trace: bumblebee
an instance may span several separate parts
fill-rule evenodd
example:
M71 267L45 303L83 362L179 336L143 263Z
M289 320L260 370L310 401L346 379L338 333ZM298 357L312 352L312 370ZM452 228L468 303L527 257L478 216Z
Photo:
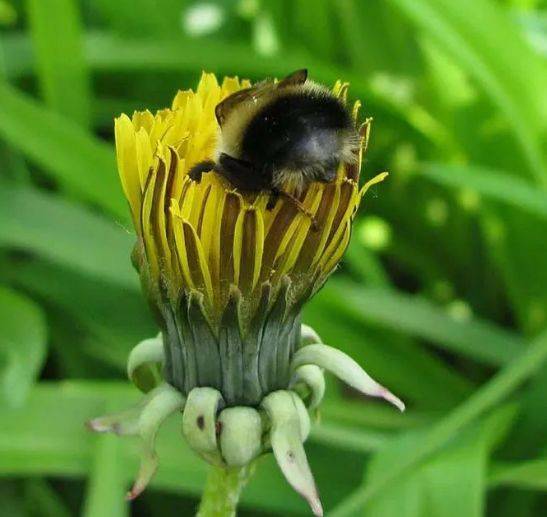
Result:
M340 163L353 163L357 162L359 139L352 118L345 105L326 88L307 79L307 70L303 69L294 72L278 82L267 80L233 94L225 99L216 106L215 113L220 129L219 141L214 161L199 162L188 172L193 180L200 181L202 174L213 171L221 175L237 189L246 192L270 191L270 209L280 195L288 196L299 208L304 209L297 198L310 183L316 181L325 183L334 181Z

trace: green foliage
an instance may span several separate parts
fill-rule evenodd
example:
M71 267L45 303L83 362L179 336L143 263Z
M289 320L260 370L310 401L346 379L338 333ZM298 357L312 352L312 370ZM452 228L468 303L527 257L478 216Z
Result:
M1 359L0 380L0 399L3 404L20 406L31 388L42 366L46 351L47 332L43 311L31 300L5 287L0 287L0 327L2 331L0 335L0 355Z
M124 362L132 345L158 332L128 259L134 240L115 168L112 120L120 111L167 106L177 89L193 87L202 69L257 79L307 66L312 77L328 84L339 78L350 81L350 96L363 100L364 114L375 117L363 178L388 169L389 179L369 192L357 217L353 240L340 270L305 310L305 321L315 327L327 343L348 352L375 377L407 402L406 414L331 386L307 449L328 514L392 517L541 515L547 487L547 374L547 255L545 224L547 208L546 108L545 26L538 2L479 0L337 0L211 1L221 25L202 17L200 35L186 33L189 12L203 2L182 0L151 1L28 0L0 2L0 448L0 503L7 514L17 516L126 516L132 512L123 497L136 470L135 442L87 433L84 420L127 405L138 395L125 379ZM205 465L185 447L175 418L160 435L161 468L150 489L135 505L135 515L192 515L205 480ZM241 515L306 515L306 506L289 489L270 458L264 458L244 495Z
M81 38L82 30L79 22L78 9L73 0L51 0L46 3L39 0L27 0L27 9L30 29L36 61L37 74L45 102L56 111L74 120L84 126L89 124L90 87L87 67L83 59ZM56 23L50 23L53 18ZM67 82L71 88L66 88ZM59 38L61 32L63 37Z

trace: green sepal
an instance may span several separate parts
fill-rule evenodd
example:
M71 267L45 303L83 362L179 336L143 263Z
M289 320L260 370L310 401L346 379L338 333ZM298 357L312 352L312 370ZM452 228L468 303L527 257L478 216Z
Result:
M264 326L268 313L268 309L270 302L271 290L271 284L266 282L262 285L260 299L256 311L249 325L249 329L243 339L243 376L244 387L242 400L242 404L252 406L258 405L263 397L263 393L259 376L259 360L263 337Z
M164 354L163 341L160 333L157 337L144 340L134 347L130 353L127 365L127 373L129 378L140 391L147 393L157 386L162 382L162 377L161 372L164 362Z
M288 297L288 291L291 285L290 279L286 276L281 279L281 284L263 326L258 366L259 378L263 393L268 393L278 389L287 388L289 380L290 366L289 360L293 346L295 318L297 314L288 313L289 302Z
M303 442L306 438L310 428L309 416L300 398L294 393L282 390L271 393L263 399L261 406L266 412L271 422L270 435L271 446L280 469L291 486L307 500L314 514L322 517L323 512L313 476L310 469L303 446Z
M93 432L102 433L110 432L122 436L129 435L129 436L139 434L139 420L142 412L145 407L155 396L163 391L163 386L160 385L147 393L137 404L127 409L114 413L95 418L86 422L87 427Z
M243 355L239 313L241 298L241 293L235 285L231 285L229 297L221 319L218 341L219 345L220 359L222 367L222 393L226 401L226 405L237 405L241 402L243 395Z
M311 326L304 324L301 325L300 343L300 347L307 346L313 344L321 344L323 343L320 337L317 333Z
M145 403L140 402L140 403L128 409L118 412L94 418L86 422L86 425L91 431L99 433L105 433L110 432L120 436L130 436L138 434L138 428L139 418Z
M239 406L224 409L220 414L218 419L219 427L219 437L221 453L223 458L228 466L233 467L242 467L248 464L262 452L262 421L259 413L256 409L249 407Z
M185 398L180 392L168 384L165 383L154 390L153 395L145 405L139 417L138 428L138 432L142 441L142 447L141 460L138 475L132 488L127 495L127 499L134 499L144 490L157 470L158 460L155 448L155 441L158 430L165 419L173 413L184 408Z
M344 382L364 394L375 397L381 397L396 406L400 411L404 411L405 407L404 403L386 388L382 386L373 379L350 357L340 350L323 344L312 344L301 348L293 355L291 367L294 371L303 365L314 364L331 372Z
M207 387L198 387L190 391L183 414L183 434L191 447L199 454L209 462L217 465L223 463L219 452L219 448L217 438L217 416L218 412L224 405L224 401L221 394L218 390Z
M203 294L197 291L193 291L190 295L188 301L188 321L190 325L194 347L197 351L196 356L197 377L199 386L206 386L221 390L222 386L222 377L221 364L217 339L206 316L205 309L203 303Z
M298 387L300 383L304 384L308 392L304 400L309 410L314 410L319 406L324 396L325 390L326 389L324 376L322 368L312 364L308 364L296 368L292 377L290 387L298 392Z
M184 352L185 347L182 339L179 322L177 318L177 311L172 307L170 303L163 303L161 308L164 326L162 332L164 343L165 359L163 373L166 381L184 394L188 393L186 386L187 377L186 372L186 366L188 362Z
M174 342L175 347L174 351L178 360L184 363L177 369L178 364L173 364L173 374L176 376L180 375L181 369L184 373L183 385L185 393L189 394L192 389L198 385L198 366L197 361L198 349L193 337L192 328L193 322L189 319L188 310L189 298L194 293L187 293L181 296L177 309L175 311L175 318L178 341Z

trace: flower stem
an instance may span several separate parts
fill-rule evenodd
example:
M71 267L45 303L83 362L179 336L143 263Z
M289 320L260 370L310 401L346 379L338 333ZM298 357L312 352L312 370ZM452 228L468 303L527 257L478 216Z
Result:
M254 463L241 468L225 468L214 466L210 470L200 504L197 517L232 517L236 515L236 509L241 493L251 476L254 470Z

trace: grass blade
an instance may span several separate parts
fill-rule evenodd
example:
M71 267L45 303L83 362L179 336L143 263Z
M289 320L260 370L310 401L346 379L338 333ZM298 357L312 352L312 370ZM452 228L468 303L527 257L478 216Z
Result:
M530 343L528 347L520 356L507 366L467 400L433 426L426 434L418 447L408 450L399 457L397 464L392 466L391 470L373 483L359 488L330 513L331 517L340 517L352 514L365 505L375 497L387 490L391 485L420 464L443 446L454 436L472 422L506 397L542 366L547 357L547 332L545 332Z
M488 459L493 448L507 433L517 414L515 404L502 407L467 429L445 448L424 464L393 484L389 491L371 501L367 512L376 517L416 516L433 515L437 517L457 517L464 515L471 517L481 517L484 513ZM424 430L405 434L375 454L367 467L367 483L373 483L377 479L386 475L400 456L405 454L405 450L415 448L423 440Z
M29 299L7 288L0 287L0 358L4 359L0 363L0 401L13 406L20 406L24 401L31 387L39 373L46 356L47 331L45 319L40 308Z
M376 324L433 341L435 345L466 356L476 361L495 366L503 365L515 358L523 347L523 341L519 337L485 322L477 320L459 322L423 298L376 288L366 288L344 281L333 279L318 296L318 298L326 297L335 302L346 312L365 322Z
M127 478L121 461L120 438L114 435L101 435L96 438L97 442L94 449L94 456L89 478L86 497L82 514L83 517L126 517L129 513L129 505L124 496L127 489L126 484Z
M333 423L322 423L319 425L315 425L312 429L312 438L315 442L324 444L339 448L357 452L367 453L375 450L382 446L386 440L386 435L376 431L362 430L355 430Z
M507 173L474 166L462 166L445 164L427 163L417 168L417 174L442 185L455 188L469 188L488 198L508 204L528 212L543 219L547 219L547 194L533 185Z
M0 80L0 135L16 148L37 164L64 188L106 210L121 221L128 221L128 213L116 171L114 151L112 147L97 140L77 124L70 120L44 108L34 100L16 90L4 82Z
M499 464L494 466L490 475L489 482L491 487L509 486L524 489L547 490L547 458L541 458L533 460L512 464Z
M46 480L38 478L31 478L25 482L25 499L31 513L33 508L40 508L40 517L71 517L70 511L64 500Z
M95 215L76 205L52 195L22 187L11 187L3 186L0 190L0 244L6 246L33 252L51 261L109 281L116 284L136 288L138 284L137 275L131 269L129 258L134 239L128 232L99 216Z
M27 10L40 85L46 103L55 111L84 126L88 126L90 119L90 84L87 70L82 51L81 28L77 3L73 0L27 0Z
M361 74L319 59L299 48L283 54L283 58L259 55L249 45L236 42L220 42L213 39L180 39L176 40L121 38L102 32L88 32L85 36L84 52L90 69L95 72L118 73L135 72L142 73L163 71L186 72L194 73L197 80L199 70L211 71L221 75L237 75L254 79L270 76L281 77L289 71L307 66L315 79L326 84L332 84L340 78L350 83L351 97L366 100L367 112L385 110L389 115L405 122L415 135L420 135L435 144L440 142L445 145L447 136L431 117L418 106L407 107L395 101L389 91L372 87ZM29 42L22 34L13 34L3 39L6 56L6 76L12 78L23 76L31 72L33 59Z
M84 361L90 356L104 363L110 364L125 373L127 360L130 351L139 341L156 335L159 330L146 304L144 297L134 289L127 289L119 285L58 267L34 261L10 267L9 280L18 286L58 308L61 313L77 324L80 331L87 331L92 339L80 346L74 345L73 349L80 355L84 354Z
M465 0L458 2L447 0L391 0L415 24L433 38L436 43L454 57L467 72L475 78L489 97L506 116L530 172L540 184L547 187L547 172L541 139L546 113L546 107L542 100L547 78L541 61L525 43L510 18L495 3L484 0Z

